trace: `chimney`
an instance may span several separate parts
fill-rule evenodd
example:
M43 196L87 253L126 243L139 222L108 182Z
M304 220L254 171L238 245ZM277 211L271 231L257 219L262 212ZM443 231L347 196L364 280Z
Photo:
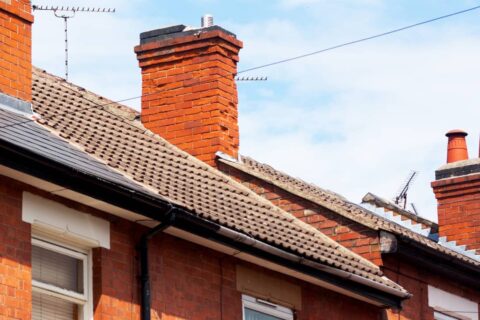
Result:
M29 0L0 0L0 105L15 108L23 108L30 109L32 80L31 47L31 26L33 22L33 17L31 13L31 5Z
M194 29L180 25L145 32L140 35L140 44L135 49L142 73L142 94L141 119L145 127L165 138L182 149L215 167L215 154L218 150L237 159L239 144L238 113L237 107L238 101L236 85L234 80L237 70L238 54L243 45L234 34L218 26L208 26L214 20L209 14L203 17L205 27Z
M468 251L472 249L480 250L480 158L468 159L465 137L468 134L459 130L453 130L447 133L448 141L448 145L447 164L443 165L435 172L436 180L431 183L438 205L438 215L439 233L440 237L447 236L449 241L456 241L457 245L465 245Z

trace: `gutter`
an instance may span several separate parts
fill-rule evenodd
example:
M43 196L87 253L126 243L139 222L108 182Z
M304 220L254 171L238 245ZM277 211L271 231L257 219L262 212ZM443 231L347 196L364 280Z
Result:
M409 294L389 287L365 278L318 263L306 259L297 255L259 241L253 238L199 217L187 210L177 207L171 211L172 205L166 200L138 191L132 190L120 185L78 170L2 140L0 140L0 163L15 170L20 171L41 179L137 213L158 221L170 221L170 217L165 217L166 212L175 213L175 219L167 224L161 223L156 231L151 230L152 234L144 238L149 239L154 235L170 226L174 226L186 231L240 251L269 261L281 266L315 278L329 284L377 302L384 306L401 308L401 300L408 298ZM150 292L149 288L145 285L145 291Z

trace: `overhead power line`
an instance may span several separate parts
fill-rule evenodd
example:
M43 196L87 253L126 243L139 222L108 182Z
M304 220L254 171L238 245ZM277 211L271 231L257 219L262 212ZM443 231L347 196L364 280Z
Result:
M183 87L188 87L215 81L219 79L237 75L251 71L269 67L293 61L344 47L371 40L396 33L437 21L455 16L480 9L480 5L434 18L423 21L385 32L340 44L319 50L304 54L276 61L250 68L239 71L237 74L218 76L207 81L201 81ZM169 90L160 90L151 93L110 102L103 104L99 104L88 99L86 99L95 105L93 106L64 112L45 117L42 119L47 119L60 116L62 115L74 113L89 109L101 107L133 100L168 91ZM24 124L26 123L35 121L35 118L3 126L0 126L0 129L3 129ZM123 120L119 115L115 115Z

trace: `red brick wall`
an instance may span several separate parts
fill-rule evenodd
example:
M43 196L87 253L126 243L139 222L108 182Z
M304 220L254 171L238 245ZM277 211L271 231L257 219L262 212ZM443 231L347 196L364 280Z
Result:
M135 248L139 238L146 228L77 203L60 198L0 176L0 319L30 319L31 308L30 225L21 221L21 205L22 191L25 190L64 204L75 209L110 220L111 226L111 249L98 248L93 250L93 266L94 316L96 320L140 320L139 272L138 258ZM241 264L262 270L261 268L220 253L165 234L159 234L150 243L150 263L152 298L152 319L242 319L241 294L236 288L236 265ZM339 319L351 319L353 313L356 319L379 319L382 310L368 304L271 271L266 271L271 275L298 285L302 288L303 309L297 312L297 320L318 319L332 320Z
M30 225L23 222L21 217L22 201L22 186L13 180L0 176L0 319L16 319L27 320L31 318L31 238Z
M320 206L314 203L275 186L262 180L225 165L219 163L219 169L239 181L258 194L269 200L277 206L294 215L303 221L313 226L329 237L356 253L378 265L382 264L379 242L378 232Z
M183 36L179 38L158 41L141 45L135 48L142 72L142 122L147 128L160 135L187 152L214 166L215 152L221 151L237 158L239 144L238 115L237 107L238 99L234 78L238 56L242 43L223 31L203 31L198 35Z
M26 0L0 0L0 92L26 101L31 101L32 72L31 55L31 25L33 21L33 17L31 14L30 1Z
M440 236L447 236L448 240L455 241L460 245L467 245L467 249L480 249L480 173L470 175L440 180L432 182L433 189L438 202L438 219Z
M388 311L388 320L410 319L433 320L433 309L428 306L428 286L429 284L440 289L476 302L480 303L480 292L463 286L454 280L450 280L442 276L437 275L429 270L425 268L420 267L413 262L405 260L400 260L396 255L384 257L384 265L382 268L386 276L400 284L413 295L411 299L407 300L403 303L403 310L394 312Z

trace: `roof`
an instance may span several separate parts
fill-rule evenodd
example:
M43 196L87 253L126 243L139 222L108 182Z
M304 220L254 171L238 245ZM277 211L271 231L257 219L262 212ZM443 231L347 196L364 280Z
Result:
M359 223L374 230L384 230L413 241L431 249L469 264L480 268L480 262L470 256L434 241L425 235L389 220L357 204L350 202L344 197L336 193L321 188L313 184L294 177L275 169L267 164L261 163L249 157L241 156L240 161L232 161L231 159L221 158L217 160L222 163L263 180L291 193L315 203L351 220Z
M384 276L379 268L365 259L343 247L314 228L275 206L252 191L226 175L184 152L157 135L145 129L137 119L137 113L129 108L101 97L38 69L33 68L33 110L42 117L37 122L63 139L72 149L76 148L120 174L126 179L132 181L155 193L160 197L185 208L202 218L206 219L274 246L301 256L309 260L339 269L387 287L406 295L406 290Z

